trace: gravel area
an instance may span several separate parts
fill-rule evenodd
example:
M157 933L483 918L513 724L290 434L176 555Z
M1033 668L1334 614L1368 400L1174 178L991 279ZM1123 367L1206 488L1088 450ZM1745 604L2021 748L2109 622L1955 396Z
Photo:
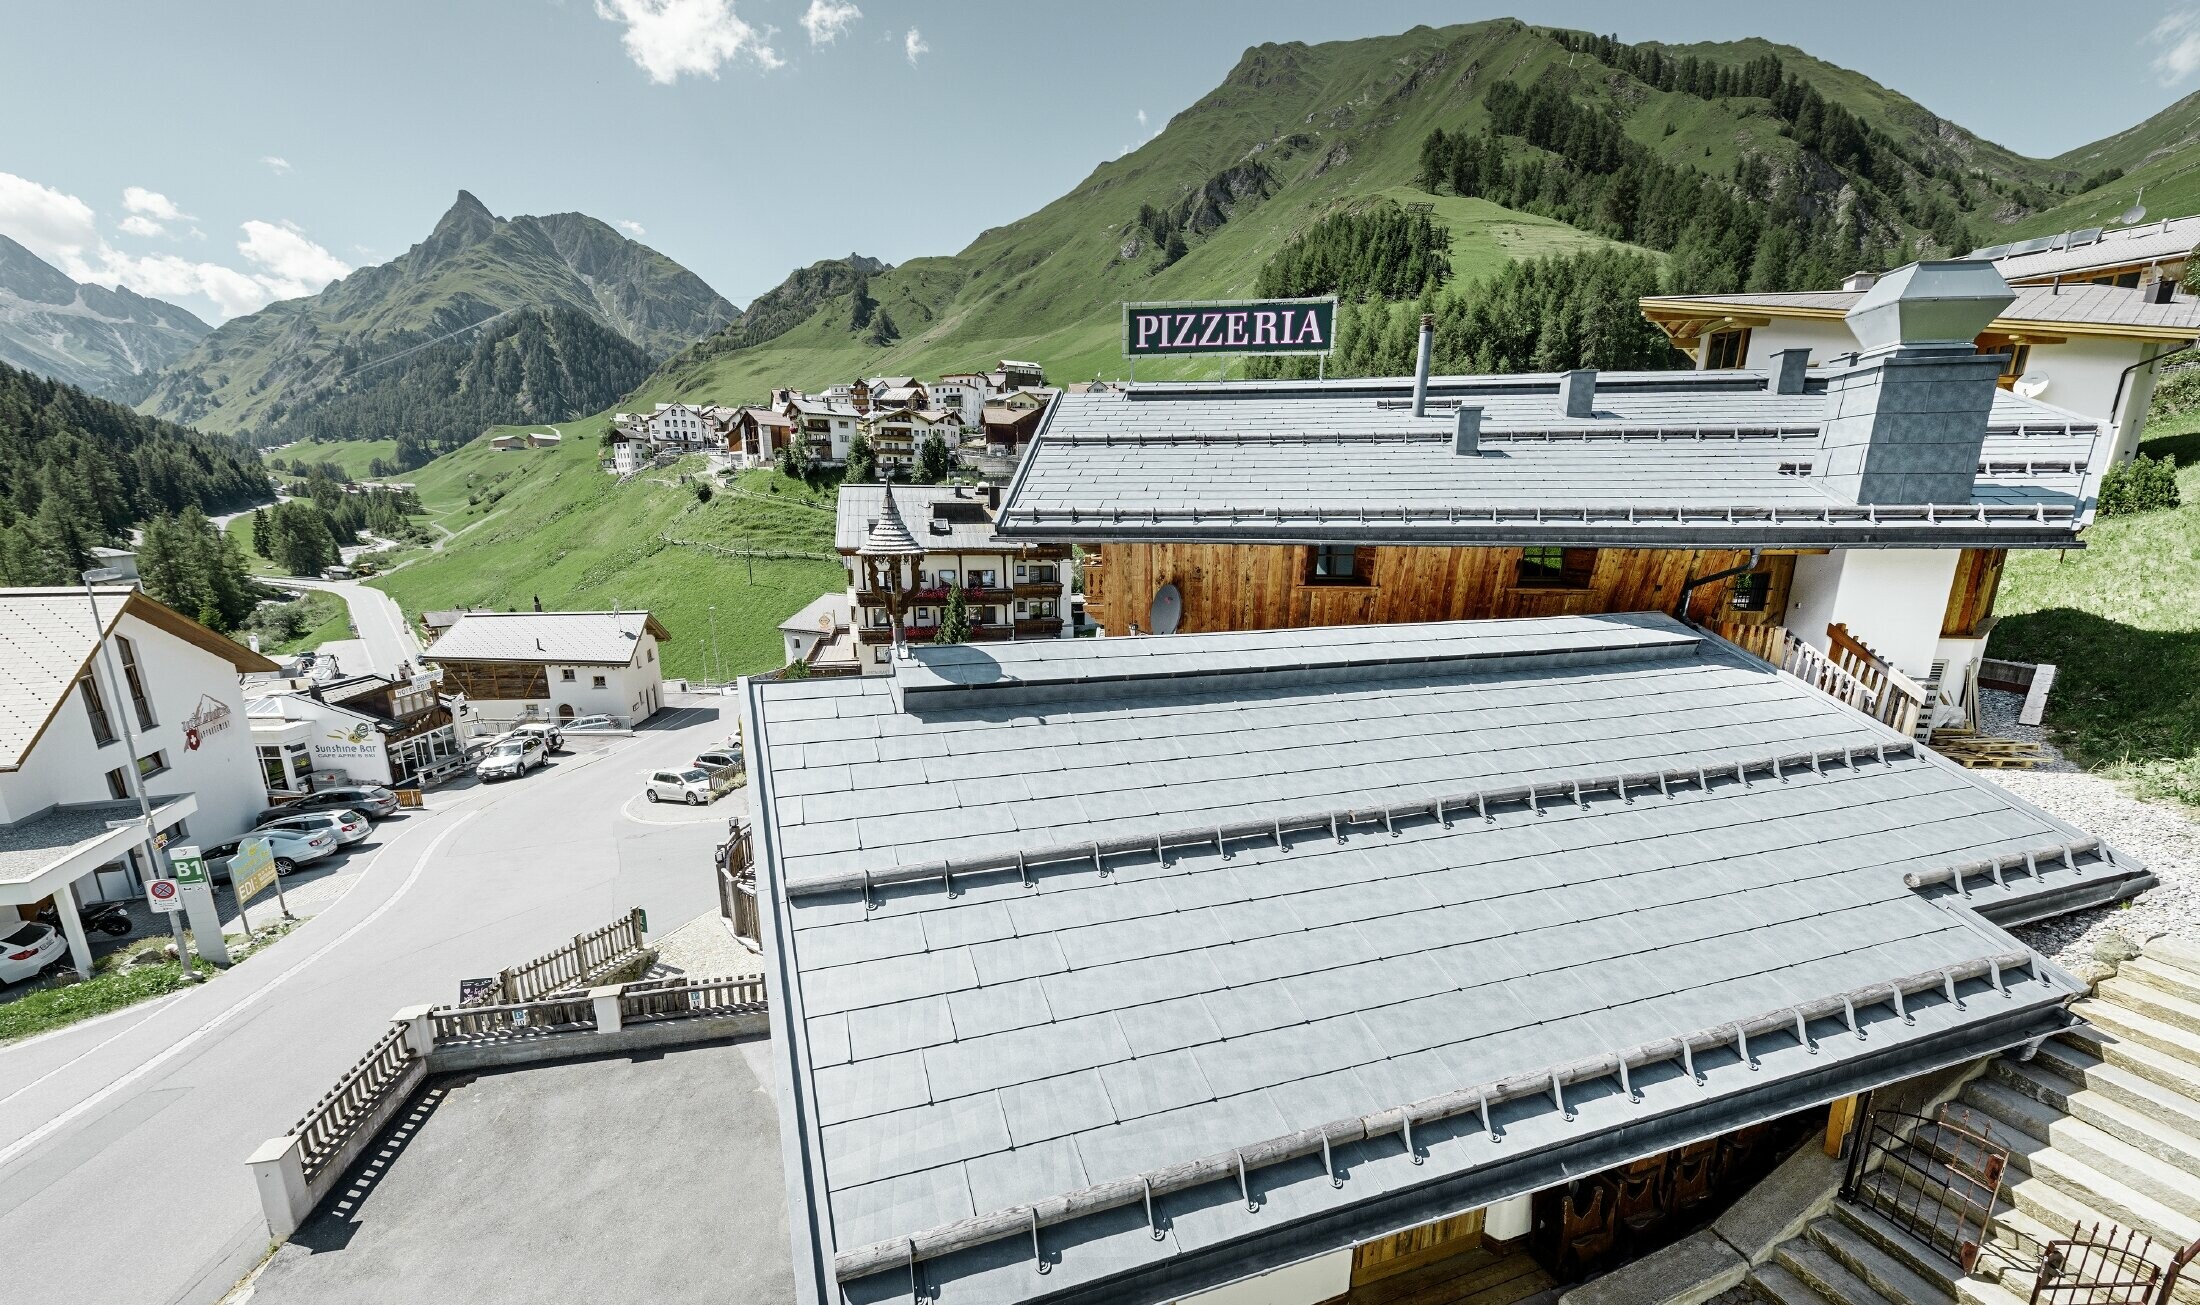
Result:
M2116 933L2133 945L2164 932L2200 940L2200 828L2175 808L2134 800L2104 778L2084 772L2059 754L2040 729L2016 723L2023 695L1982 689L1981 728L1988 734L2045 744L2052 760L2036 769L1984 769L1976 772L2043 810L2100 837L2148 867L2161 883L2130 903L2093 909L2012 931L2029 946L2068 968L2079 968L2096 958L2095 947Z
M725 920L715 910L700 915L657 939L658 959L649 976L658 977L679 974L713 978L763 973L761 956L738 940Z

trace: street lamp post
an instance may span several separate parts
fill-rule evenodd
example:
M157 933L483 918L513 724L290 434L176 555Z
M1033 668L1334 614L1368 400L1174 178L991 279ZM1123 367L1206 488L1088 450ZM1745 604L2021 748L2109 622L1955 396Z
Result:
M139 805L145 833L143 848L150 874L159 879L169 878L152 823L152 810L137 763L135 734L130 722L132 710L125 697L96 597L95 584L125 578L120 570L98 567L82 573L98 654L107 672L114 717L120 722L128 755L127 764L122 767L129 789ZM188 980L196 977L180 911L168 912L182 970ZM73 892L68 905L74 910Z

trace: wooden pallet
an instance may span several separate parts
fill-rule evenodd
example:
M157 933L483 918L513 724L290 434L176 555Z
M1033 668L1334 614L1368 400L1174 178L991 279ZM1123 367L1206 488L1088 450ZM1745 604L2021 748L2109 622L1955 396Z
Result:
M1974 729L1962 727L1949 727L1933 730L1929 743L1934 750L1968 768L2033 768L2050 760L2043 744L1982 734Z

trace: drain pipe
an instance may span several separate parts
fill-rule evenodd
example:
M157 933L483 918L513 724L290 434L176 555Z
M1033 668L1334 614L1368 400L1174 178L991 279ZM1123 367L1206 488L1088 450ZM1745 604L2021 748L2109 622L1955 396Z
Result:
M1428 383L1432 359L1434 314L1423 314L1420 319L1416 372L1413 394L1412 415L1416 417L1426 417Z
M1707 575L1691 577L1684 582L1674 614L1684 625L1688 623L1687 611L1693 592L1701 586L1755 571L1761 561L1762 548L1752 548L1747 561L1738 566Z

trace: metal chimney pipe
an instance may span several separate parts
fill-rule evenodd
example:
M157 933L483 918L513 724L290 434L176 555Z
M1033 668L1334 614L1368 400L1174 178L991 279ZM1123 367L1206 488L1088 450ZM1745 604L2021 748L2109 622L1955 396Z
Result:
M1457 410L1454 437L1454 453L1458 456L1479 456L1479 434L1483 413L1482 406L1461 403Z
M1415 417L1426 416L1428 383L1432 359L1434 314L1423 314L1420 320L1417 361L1412 410Z

